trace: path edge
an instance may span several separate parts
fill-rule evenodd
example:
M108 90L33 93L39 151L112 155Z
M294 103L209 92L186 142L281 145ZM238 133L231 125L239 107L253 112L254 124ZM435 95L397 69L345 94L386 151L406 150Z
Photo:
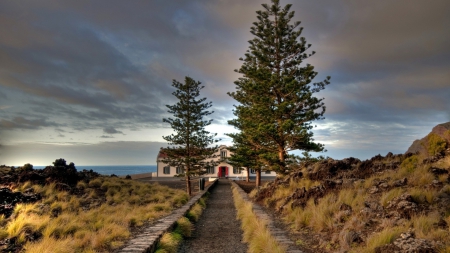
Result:
M275 227L269 215L265 212L261 206L255 203L249 198L247 193L237 184L233 181L230 180L232 187L236 188L238 192L244 200L252 205L253 212L254 212L258 219L265 220L267 223L267 228L272 236L278 243L286 248L286 253L305 253L302 251L297 249L293 250L288 248L296 245L295 243L288 238L285 234L286 232L283 230Z
M171 232L174 228L178 219L185 216L196 203L208 192L218 183L218 179L216 179L203 190L190 199L186 204L179 208L175 210L169 215L156 221L152 226L145 228L143 232L139 234L135 237L127 242L126 246L122 249L117 252L122 253L152 253L156 251L159 242L164 233Z

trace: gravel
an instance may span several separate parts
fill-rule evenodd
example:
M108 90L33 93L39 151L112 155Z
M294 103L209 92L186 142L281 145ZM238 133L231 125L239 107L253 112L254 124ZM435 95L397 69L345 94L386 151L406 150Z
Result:
M247 252L247 244L242 242L242 231L240 227L240 221L236 220L236 210L233 202L230 182L222 178L212 190L208 200L206 208L203 213L198 222L194 225L195 229L193 232L192 237L185 239L179 248L178 253L217 253L224 252L243 253Z

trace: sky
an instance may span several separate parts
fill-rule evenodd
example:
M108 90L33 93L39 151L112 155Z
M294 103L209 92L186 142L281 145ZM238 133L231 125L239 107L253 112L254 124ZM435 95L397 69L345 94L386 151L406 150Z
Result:
M253 39L249 29L256 20L256 10L262 10L261 4L270 1L248 0L180 0L128 1L110 0L88 1L62 1L50 0L20 1L0 0L0 164L19 166L28 163L35 165L50 165L55 159L62 158L77 165L155 165L158 150L167 145L162 136L172 134L170 126L161 119L171 117L166 106L176 103L171 84L173 79L183 82L186 75L206 85L200 95L213 102L213 124L206 129L221 139L221 144L229 145L232 141L224 134L237 131L226 123L233 118L232 109L236 102L226 94L235 89L234 81L241 76L233 71L241 66L240 59L248 48L248 40ZM414 140L424 137L436 124L450 122L450 1L387 0L371 1L346 0L294 1L281 1L281 6L292 2L295 15L292 21L300 21L304 29L302 34L316 54L303 63L313 65L319 74L314 81L320 82L327 76L331 76L331 84L316 96L325 98L326 111L324 120L314 122L314 140L325 145L327 152L317 154L339 159L350 157L366 159L378 154L404 153Z

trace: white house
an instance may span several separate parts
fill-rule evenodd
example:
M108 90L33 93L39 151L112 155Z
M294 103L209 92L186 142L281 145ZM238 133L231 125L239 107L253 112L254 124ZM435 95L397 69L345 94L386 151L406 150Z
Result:
M227 156L228 158L232 154L225 145L221 145L218 149L217 153L215 153L216 157L212 159L216 161L224 160L214 167L207 169L207 173L202 176L206 177L219 177L237 178L242 179L247 177L247 170L240 168L234 167L225 161ZM167 164L159 160L163 159L167 155L160 151L157 157L157 171L156 176L161 178L168 177L173 177L176 175L183 173L182 168L178 168L170 166ZM270 171L264 171L261 173L261 177L275 177L277 173ZM255 171L250 169L250 177L256 176Z

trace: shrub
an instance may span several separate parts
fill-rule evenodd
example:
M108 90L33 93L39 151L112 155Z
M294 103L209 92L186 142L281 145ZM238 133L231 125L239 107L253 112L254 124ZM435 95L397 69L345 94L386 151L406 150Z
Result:
M178 219L176 227L177 228L173 231L175 232L182 235L184 237L190 237L193 229L193 226L189 219L185 217L181 217L183 218Z
M92 180L89 182L89 187L96 188L97 188L101 187L102 183L101 179L97 178Z
M419 160L418 156L416 155L412 155L414 156L409 157L404 160L403 161L400 166L400 174L401 178L403 176L409 175L408 174L413 172L416 168L418 164Z
M447 144L445 139L434 133L430 133L427 137L426 142L427 144L426 148L428 152L429 155L433 156L438 154L442 152L446 149Z
M179 245L182 239L181 235L177 233L165 233L162 237L157 247L159 249L154 253L176 253Z
M189 211L186 215L186 216L189 220L194 222L198 221L199 218L203 210L202 206L200 204L196 203Z

